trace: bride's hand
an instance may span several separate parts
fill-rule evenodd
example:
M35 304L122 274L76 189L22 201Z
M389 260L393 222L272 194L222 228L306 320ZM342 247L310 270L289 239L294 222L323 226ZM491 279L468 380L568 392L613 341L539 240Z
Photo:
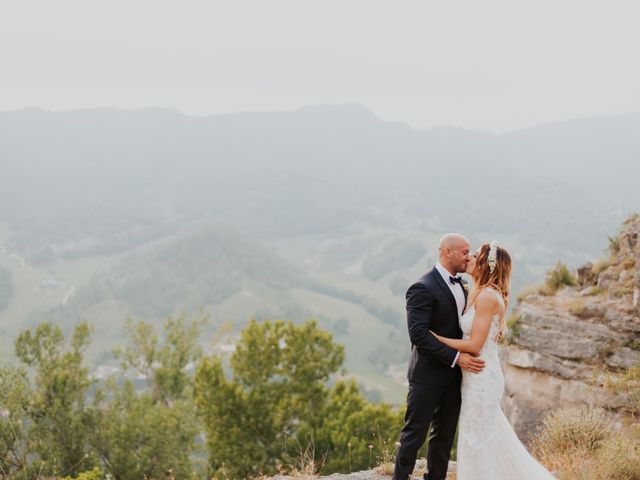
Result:
M442 338L439 335L434 332L430 330L430 332L432 335L436 337L436 339L440 340Z

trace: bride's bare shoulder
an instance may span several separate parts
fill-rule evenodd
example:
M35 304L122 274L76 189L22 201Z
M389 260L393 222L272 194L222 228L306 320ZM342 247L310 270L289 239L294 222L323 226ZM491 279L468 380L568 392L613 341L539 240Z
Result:
M475 300L476 310L494 310L498 305L498 299L493 290L489 288L483 288L478 294Z

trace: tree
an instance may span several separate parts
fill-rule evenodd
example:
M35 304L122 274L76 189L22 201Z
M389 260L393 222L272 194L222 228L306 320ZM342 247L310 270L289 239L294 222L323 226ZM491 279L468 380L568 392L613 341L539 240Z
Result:
M188 478L193 473L190 456L194 449L194 439L198 431L192 401L178 400L169 406L155 400L149 392L137 393L133 382L126 380L120 386L113 380L107 384L106 390L114 393L108 399L103 390L96 397L94 405L97 412L96 428L91 439L92 447L102 461L105 471L118 480L137 480L145 478L165 478L170 471L176 478Z
M324 458L323 473L358 471L371 468L384 461L389 461L393 455L403 422L402 412L393 410L390 405L382 403L378 404L369 403L364 397L354 381L338 381L330 391L321 410L316 416L321 421L315 426L307 424L299 430L297 442L303 445L312 441L318 453Z
M24 368L10 368L0 368L0 471L3 477L13 477L20 472L24 475L28 468L27 454L29 450L28 421L28 401L32 396L31 386Z
M240 478L261 473L274 473L286 454L285 442L296 433L302 422L314 424L327 396L326 382L332 374L338 371L344 359L344 347L334 344L329 333L318 329L316 322L311 320L301 325L280 321L259 323L253 320L243 331L230 361L232 378L226 378L222 361L218 356L212 356L203 360L196 371L195 384L195 401L206 431L211 473L222 478Z
M206 316L187 324L185 317L169 318L164 323L164 337L161 342L151 325L142 321L135 323L129 321L127 326L134 345L117 351L117 355L122 361L122 376L110 379L105 386L97 391L94 401L96 428L91 439L92 447L103 463L106 471L118 480L138 480L142 478L163 478L169 471L174 476L180 478L190 477L193 472L191 456L195 448L195 437L200 432L193 402L193 380L187 369L200 358L201 352L197 342L202 327L207 320ZM125 376L130 373L142 374L146 380L146 389L138 392L132 380Z
M192 379L191 375L187 372L187 368L192 365L201 357L202 353L197 341L203 327L209 319L204 315L188 325L184 316L176 318L168 317L164 324L164 338L161 345L152 324L143 321L133 322L128 319L126 327L132 341L132 345L124 349L116 349L115 354L121 361L123 371L134 371L146 378L148 387L155 401L168 404L177 399L191 397Z
M15 343L17 357L25 367L2 370L2 383L11 391L2 393L3 406L7 411L8 425L4 425L5 433L7 426L13 430L16 442L11 445L6 444L6 451L13 459L13 467L30 468L43 474L58 475L74 475L95 465L95 459L87 451L87 434L93 426L93 419L85 407L85 399L91 383L87 370L83 365L83 354L89 342L90 327L84 322L76 326L67 345L60 328L50 323L43 323L34 330L27 330L20 333ZM33 372L33 383L27 376L28 369ZM27 465L26 457L36 458Z

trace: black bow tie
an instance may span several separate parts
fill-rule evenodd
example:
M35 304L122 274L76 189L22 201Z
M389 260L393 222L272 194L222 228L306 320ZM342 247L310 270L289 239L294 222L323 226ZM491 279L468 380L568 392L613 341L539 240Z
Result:
M450 276L449 279L452 284L459 283L462 287L462 278L460 277L456 277Z

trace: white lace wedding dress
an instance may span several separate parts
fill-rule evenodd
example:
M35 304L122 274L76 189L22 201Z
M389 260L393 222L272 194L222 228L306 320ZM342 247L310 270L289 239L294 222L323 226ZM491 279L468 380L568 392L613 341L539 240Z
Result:
M481 373L476 374L464 370L461 391L462 400L460 416L457 449L457 480L549 480L554 478L544 467L531 456L519 440L501 409L500 404L504 388L504 379L500 365L498 344L494 340L499 328L499 314L493 317L488 337L480 355L485 362L485 366ZM460 318L460 324L465 339L469 339L476 310L472 308ZM495 290L491 289L497 296L504 307L501 295Z

